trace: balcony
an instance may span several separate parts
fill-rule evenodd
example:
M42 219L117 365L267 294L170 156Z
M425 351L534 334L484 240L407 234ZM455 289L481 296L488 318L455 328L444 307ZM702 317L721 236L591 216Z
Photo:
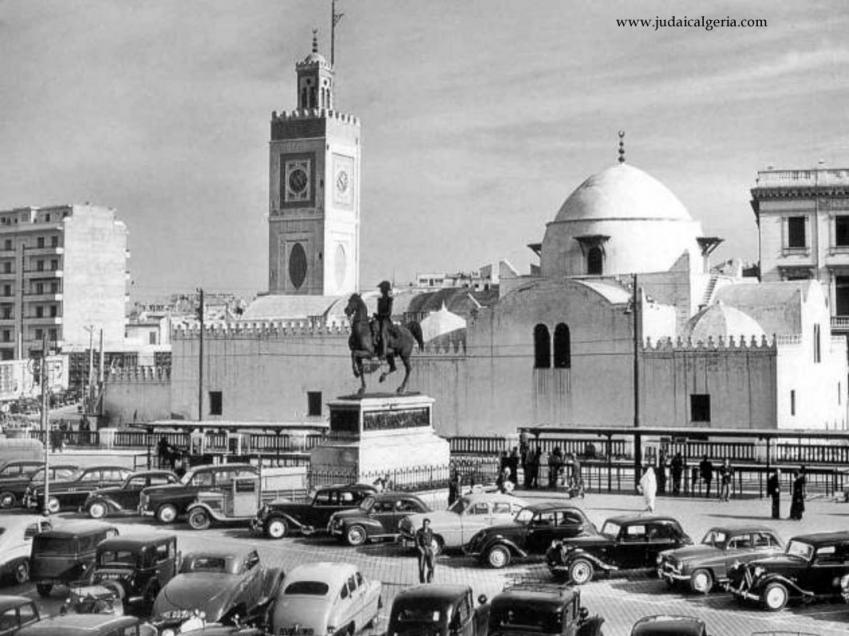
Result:
M7 281L16 279L17 273L13 271L9 272L0 272L0 280Z
M0 317L0 327L7 327L14 326L16 322L16 318L13 316L7 318L3 317Z
M63 301L63 293L59 292L29 292L24 294L23 300L26 302Z
M64 254L64 247L60 246L45 246L43 247L27 247L25 250L25 256L45 256L60 255Z
M44 316L40 317L34 316L25 316L22 321L28 325L39 325L43 324L50 325L57 325L62 324L62 316Z
M24 280L39 279L62 278L64 274L62 269L50 270L52 269L47 269L43 270L24 270Z

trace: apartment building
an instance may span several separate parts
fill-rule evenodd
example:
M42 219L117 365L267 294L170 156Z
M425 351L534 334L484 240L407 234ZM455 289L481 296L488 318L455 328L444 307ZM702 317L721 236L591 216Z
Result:
M0 211L0 360L28 357L42 350L42 337L47 336L52 348L60 350L88 348L92 326L97 339L102 328L105 343L122 343L124 338L128 276L127 228L111 208L86 204L49 207L27 207Z

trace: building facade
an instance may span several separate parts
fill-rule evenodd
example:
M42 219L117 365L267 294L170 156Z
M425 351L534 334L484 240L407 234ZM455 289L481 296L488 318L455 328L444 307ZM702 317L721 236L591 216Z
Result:
M123 342L126 312L128 271L127 227L116 217L113 209L85 204L48 207L30 207L0 211L0 358L5 360L28 357L42 350L42 340L45 335L53 347L66 351L90 346L90 327L96 328L95 339L99 338L99 330L103 329L104 341L110 344Z

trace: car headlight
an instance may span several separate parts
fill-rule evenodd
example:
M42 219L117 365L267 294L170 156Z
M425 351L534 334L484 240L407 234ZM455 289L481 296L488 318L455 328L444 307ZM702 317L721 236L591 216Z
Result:
M841 589L845 592L849 592L849 574L845 574L840 580L840 585Z
M664 557L662 555L658 554L656 558L656 564L659 565L664 561Z
M176 631L172 629L168 628L161 632L161 636L176 636Z

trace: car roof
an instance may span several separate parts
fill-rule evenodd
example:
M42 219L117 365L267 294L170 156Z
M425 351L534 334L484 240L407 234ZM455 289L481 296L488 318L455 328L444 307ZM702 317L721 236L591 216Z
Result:
M143 534L138 534L126 535L107 538L98 545L98 549L111 549L115 550L130 549L149 544L157 544L177 539L175 535L167 534L149 533Z
M228 547L210 547L205 549L193 550L185 555L185 558L210 557L230 559L240 559L252 552L256 552L256 548L250 545L240 545L236 544Z
M33 600L25 596L7 595L0 595L0 612L22 605L34 602Z
M545 501L527 505L525 507L536 512L551 510L562 510L567 509L574 510L578 510L583 513L583 511L578 506L554 501Z
M20 634L39 634L43 633L58 634L86 634L96 632L104 628L110 630L133 626L139 623L139 619L133 616L116 616L108 614L81 614L69 613L64 615L53 616L27 626L16 632Z
M576 592L570 589L562 595L553 592L540 589L536 590L532 589L508 589L496 595L492 600L492 605L493 609L498 609L501 605L506 604L513 606L519 603L527 605L537 611L544 611L561 607L572 602Z
M42 459L24 459L22 460L11 460L4 463L0 465L0 470L1 470L9 466L18 465L22 465L35 464L40 465L44 463Z
M10 529L18 528L28 526L39 521L46 521L50 522L50 519L39 515L28 514L24 515L5 515L0 518L0 527Z
M388 492L374 493L373 496L376 501L393 501L401 499L408 499L421 500L418 496L413 493L398 491L390 491Z
M678 522L675 518L664 515L649 515L632 514L628 515L621 515L609 518L605 522L611 522L623 525L633 523L639 523L665 521Z
M284 586L294 581L318 581L326 583L332 587L337 587L344 583L348 577L354 574L358 571L358 567L352 564L344 562L313 562L304 564L295 567L285 575Z
M371 492L376 492L376 487L368 484L355 483L353 484L332 484L318 487L315 491L338 490L349 490Z
M173 471L161 469L152 469L150 470L141 470L133 472L129 477L146 476L151 475L170 475L177 476Z
M114 526L102 523L89 521L71 521L62 524L60 527L55 527L37 536L46 537L71 537L86 534L92 534L109 530L117 530Z
M461 499L470 503L481 502L489 502L496 501L500 502L505 501L515 502L521 506L528 506L528 503L522 499L509 494L497 492L487 493L472 493L462 496Z
M662 634L672 636L697 636L703 633L704 625L702 620L693 616L659 615L640 618L634 625L631 632L631 636L653 636Z
M246 470L258 471L257 467L247 463L227 463L225 464L209 464L192 467L192 472L198 472L202 470Z
M81 467L81 470L86 471L99 470L103 470L107 469L112 470L123 470L132 472L132 469L126 466L122 465L103 464L101 465L94 465Z
M817 547L834 543L840 543L849 542L849 531L834 531L828 532L813 533L804 535L798 535L791 538L791 541L795 540L805 542Z
M764 525L750 524L743 524L739 525L720 525L711 527L707 532L716 531L720 531L729 534L738 534L756 532L768 532L772 534L777 535L776 531L768 526Z
M430 605L436 602L440 604L447 604L452 603L457 599L464 597L470 589L469 586L457 584L422 584L405 589L396 595L393 605L400 602L405 605L412 606L422 604L423 601L430 601Z

